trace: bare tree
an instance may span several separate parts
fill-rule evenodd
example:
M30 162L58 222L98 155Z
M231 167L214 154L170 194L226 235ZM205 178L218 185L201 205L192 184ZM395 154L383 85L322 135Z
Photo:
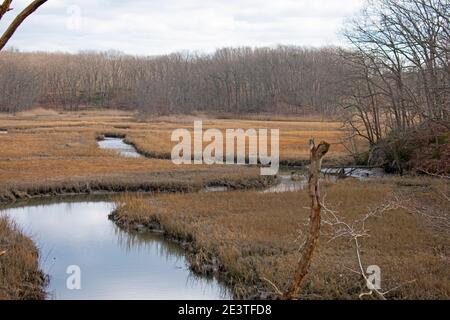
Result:
M35 11L48 0L35 0L19 13L7 28L3 34L0 38L0 50L2 50L15 32L25 19ZM13 0L4 0L0 7L0 20L3 18L4 14L12 10L11 5Z
M368 157L359 157L374 165L383 165L387 171L395 171L401 174L412 166L411 162L417 155L415 148L420 149L419 141L421 135L433 134L433 128L450 127L450 73L449 56L450 30L449 24L450 14L450 6L447 0L370 0L357 18L353 19L344 34L353 46L353 51L342 51L342 63L347 65L346 82L349 90L344 91L341 102L346 111L346 124L354 133L370 142L370 151ZM427 133L416 134L425 127L430 128Z
M345 99L345 107L352 111L350 121L354 129L373 144L391 130L402 132L425 120L449 122L450 72L449 58L450 28L448 22L450 18L450 7L447 0L371 0L358 18L353 20L345 34L356 51L348 53L342 61L349 64L353 70L353 76L349 81L351 92Z
M367 222L372 218L379 217L388 212L400 208L404 208L405 204L410 201L399 195L394 195L389 199L388 199L381 205L371 209L360 218L351 222L347 222L339 216L338 212L327 207L324 199L322 206L324 213L323 223L330 226L333 229L329 235L329 241L333 241L339 238L349 239L354 244L358 267L357 270L346 267L349 270L359 275L363 280L369 290L368 292L362 292L359 294L359 298L363 298L365 296L370 296L374 295L381 300L387 300L386 296L391 292L398 289L403 286L416 281L415 279L396 286L387 290L383 290L379 287L375 286L370 281L366 274L366 268L364 265L361 253L361 248L360 239L366 237L370 236L369 231L366 226Z
M88 105L117 108L135 108L149 114L189 113L197 111L213 113L228 113L241 114L250 113L295 114L301 115L318 114L329 116L337 113L337 101L345 87L342 75L347 73L342 70L348 66L338 63L338 50L333 48L309 49L294 47L280 47L276 48L223 48L212 54L203 55L188 53L179 53L155 57L135 57L115 52L84 52L77 54L45 53L15 53L10 56L39 69L40 76L35 85L42 87L42 94L39 100L43 105L72 110Z
M0 62L0 92L2 93L0 96L0 111L14 113L26 109L37 102L41 92L41 87L39 84L39 75L37 69L31 64L27 63L23 56L19 58L12 53L5 51L7 52L2 52Z
M321 202L320 197L319 182L322 160L325 155L328 151L330 146L328 143L323 141L316 147L314 139L310 139L310 159L309 178L308 182L309 186L309 195L311 199L311 208L310 215L309 230L306 241L302 249L302 255L299 261L295 277L290 287L283 296L288 299L293 299L298 297L303 280L307 273L312 260L313 254L319 240L321 221Z

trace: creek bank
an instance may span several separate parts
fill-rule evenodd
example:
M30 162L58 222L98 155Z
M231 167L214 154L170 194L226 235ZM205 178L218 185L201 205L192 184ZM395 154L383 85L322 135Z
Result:
M39 257L39 251L33 241L23 234L21 230L17 227L15 223L3 215L0 219L0 300L39 300L44 299L46 294L45 289L48 282L48 278L41 270L38 265Z
M448 126L443 123L438 123L431 121L425 121L419 125L402 131L392 131L385 137L372 146L367 154L367 164L382 166L386 172L403 174L408 172L448 177L450 174L450 130Z
M21 201L36 199L64 196L115 194L130 192L160 193L197 192L203 189L210 188L225 187L229 190L251 189L260 188L266 188L277 181L275 177L267 176L256 176L252 179L239 179L233 180L221 179L206 181L203 183L191 184L187 183L155 182L146 182L121 185L120 182L104 181L97 181L73 183L55 183L52 185L27 185L17 186L7 189L0 190L0 208L4 205L9 205ZM217 260L211 256L210 263L204 263L205 259L195 262L192 257L192 252L196 252L194 246L189 242L193 239L185 239L173 237L171 240L176 241L189 253L188 260L194 272L207 276L215 275L219 270L219 265ZM26 299L45 299L45 287L48 280L42 271L36 267L36 276L31 276L23 281L20 286L31 287L33 285L33 295L27 294L22 297ZM163 233L162 228L154 222L146 226L137 224L132 228L139 232L149 229L155 232ZM30 239L23 235L20 236L27 241L36 248ZM27 249L27 246L20 245L20 251ZM37 266L38 258L38 254L36 249L35 262ZM7 232L0 233L0 241L3 234L8 234Z
M91 195L96 194L116 194L130 192L153 193L170 193L197 192L207 188L221 187L225 187L229 190L239 190L265 188L270 186L277 181L275 177L269 176L256 176L252 178L242 179L230 179L222 178L207 180L207 179L198 182L170 181L157 180L158 181L122 181L119 179L105 179L75 182L56 182L39 185L33 184L26 184L7 186L0 189L0 205L6 205L20 201L39 198L46 198L60 196Z
M123 142L133 147L136 151L136 152L145 157L148 158L163 160L171 160L171 153L166 153L156 152L145 150L131 140L127 138L124 138Z
M139 158L143 156L142 154L137 151L135 147L124 139L125 136L121 134L106 134L104 135L100 135L96 137L98 147L101 149L113 150L117 152L120 156L128 158Z
M25 229L27 234L33 234L36 245L44 258L39 260L40 269L48 275L47 299L221 299L230 298L229 290L221 285L214 279L203 277L197 277L189 270L185 252L182 247L169 241L160 236L148 233L144 234L131 231L124 231L107 218L114 206L109 196L83 199L42 201L10 207L2 211L3 215L20 228ZM70 290L66 283L69 276L65 273L69 265L80 266L82 290ZM35 262L34 258L28 260ZM29 243L34 244L28 239Z
M95 137L97 141L102 141L109 138L114 139L121 139L123 143L128 145L133 148L140 155L146 158L164 160L172 160L171 152L158 152L146 150L142 148L124 133L116 132L107 132L105 133L99 134ZM279 166L289 168L306 168L309 164L309 159L279 159ZM324 162L324 166L329 165L329 166L336 165L338 161L332 160L327 160ZM245 161L247 163L249 163L249 158L246 154ZM223 156L223 162L226 163L226 155ZM352 165L349 161L345 166L350 166ZM237 160L237 156L235 156L234 161L236 164ZM261 166L258 160L257 166ZM192 162L194 159L194 155L192 155Z
M146 222L138 222L127 219L120 215L120 208L117 208L107 217L123 230L144 233L148 232L162 235L166 240L171 241L181 246L185 251L190 270L198 275L206 277L213 277L219 281L223 285L229 287L236 299L236 293L233 286L234 280L230 275L225 265L220 262L217 256L212 253L207 251L196 244L194 237L191 235L184 235L168 232L155 216ZM259 295L239 297L241 299L250 300L270 298L264 294Z
M145 150L141 148L134 142L125 136L127 135L123 133L113 132L106 132L108 133L99 134L96 138L97 142L99 142L103 141L108 138L113 139L121 139L121 140L124 144L128 145L132 148L133 148L136 153L146 158L154 159L167 160L171 160L171 153L161 153L150 151Z

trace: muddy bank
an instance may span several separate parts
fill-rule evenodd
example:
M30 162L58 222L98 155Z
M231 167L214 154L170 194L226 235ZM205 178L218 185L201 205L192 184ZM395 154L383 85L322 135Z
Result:
M99 134L95 137L97 141L102 141L108 138L113 138L122 139L124 143L131 146L140 155L147 158L165 160L171 160L171 153L161 153L144 150L145 149L141 148L134 142L128 138L127 138L125 133L111 132L107 132L105 133Z
M122 139L125 144L129 145L134 148L137 153L142 156L147 158L165 160L171 160L171 152L158 152L146 150L141 147L130 138L129 139L125 133L115 132L105 132L107 133L100 134L96 136L97 141L101 141L107 138L111 138ZM309 159L279 159L279 167L306 168L309 164ZM327 165L331 166L333 165L337 165L337 160L326 160L323 165L325 166ZM249 158L250 157L246 156L245 163L249 163ZM224 164L226 161L226 155L224 155L223 160ZM237 156L235 156L234 162L237 163ZM350 161L346 165L351 166ZM192 155L192 162L194 159L194 155ZM258 167L262 164L258 163Z
M231 297L226 287L220 285L213 278L196 276L189 270L184 248L155 234L124 231L109 220L108 216L114 207L110 197L101 196L92 201L79 197L67 203L64 199L24 203L6 209L1 212L28 234L32 234L37 247L44 258L39 260L40 269L49 277L46 299L55 300L90 299L158 299L227 299ZM67 286L67 266L74 263L82 267L82 290L70 290Z
M245 192L219 192L192 194L172 194L158 195L153 198L129 196L117 199L117 208L109 218L122 228L142 233L155 232L183 246L188 253L190 268L196 273L214 276L229 287L236 299L278 299L272 287L265 279L271 280L282 292L286 289L294 274L299 255L299 224L302 232L306 232L308 211L302 208L309 200L307 192L262 193L255 191ZM404 208L395 208L381 216L367 221L369 230L375 230L364 241L364 263L373 263L371 257L376 257L375 261L387 269L384 287L393 288L400 283L405 283L413 278L418 280L390 293L388 298L399 299L432 299L448 297L448 265L446 261L447 252L437 256L435 250L448 242L448 235L424 226L423 217L412 214ZM335 230L330 226L324 224L322 238L303 288L302 299L358 299L360 293L365 290L363 278L348 270L358 268L354 245L345 238L328 241ZM349 179L340 183L322 184L330 206L339 208L339 214L347 221L357 221L366 215L368 208L381 206L397 187L396 181L387 180L382 183ZM449 206L442 203L442 212ZM428 202L435 202L426 195Z
M263 282L253 283L243 283L241 279L242 275L238 274L226 263L221 261L219 257L214 251L204 247L196 241L196 235L184 232L181 228L172 228L168 226L155 215L143 219L136 217L130 216L135 208L131 209L120 205L121 200L117 200L116 207L108 217L112 221L120 228L129 232L136 232L140 234L153 233L162 236L167 240L175 243L184 249L190 270L198 276L211 277L218 280L220 284L228 288L233 295L233 299L254 300L276 299L277 297L266 290ZM226 191L223 195L229 194Z
M197 192L205 188L211 187L224 186L229 190L265 188L277 182L275 177L259 176L230 179L225 177L207 178L192 180L192 176L187 174L183 177L175 176L171 173L152 174L153 181L139 181L131 177L132 181L124 179L94 179L89 181L67 182L56 182L39 185L31 184L26 184L3 187L0 191L0 206L33 199L48 198L60 196L92 195L134 192L160 193ZM42 299L46 297L45 288L48 280L43 272L39 268L39 252L32 240L24 235L5 219L0 218L0 252L7 250L5 254L0 257L0 285L4 279L5 283L0 290L0 299ZM189 239L184 240L173 236L171 240L177 240L188 253L188 261L194 271L199 274L211 275L216 268L213 257L210 264L206 264L195 255L195 246L189 243ZM151 224L145 228L155 231L162 230L159 226ZM144 228L138 224L131 229L140 231Z
M153 219L144 223L133 221L126 218L120 214L120 208L116 208L108 217L112 221L119 227L126 231L131 231L145 234L149 232L159 234L163 236L167 240L175 243L182 247L185 252L189 267L191 271L200 276L213 277L218 280L221 284L230 288L231 288L234 300L237 296L233 286L233 279L230 277L225 265L220 262L217 256L212 253L207 251L196 244L192 236L184 236L180 234L172 233L166 230L157 218L153 218ZM240 299L263 299L269 297L261 296L239 296Z
M5 217L0 217L0 300L40 300L45 298L45 290L48 279L40 269L38 264L39 258L39 252L33 241L24 235L22 233L12 221Z
M147 158L159 159L164 160L171 160L171 153L162 153L150 151L145 150L131 140L127 138L124 138L124 142L129 145L133 147L139 154Z
M45 198L57 196L78 195L103 194L134 192L157 193L197 192L205 188L212 187L225 187L229 190L240 190L260 188L264 188L270 186L276 182L276 178L271 176L259 176L228 178L223 176L214 177L210 177L204 172L190 172L178 174L168 173L156 173L149 175L142 174L138 177L129 176L124 177L101 178L76 181L44 182L41 184L27 184L27 183L11 185L0 188L0 205L5 205L24 200L39 198Z

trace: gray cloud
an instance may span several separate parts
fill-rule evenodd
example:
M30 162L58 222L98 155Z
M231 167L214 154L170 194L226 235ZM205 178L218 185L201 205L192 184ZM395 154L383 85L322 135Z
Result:
M61 51L76 52L82 50L117 50L132 54L150 55L167 53L184 50L192 50L208 52L220 47L229 46L270 46L281 44L316 46L342 43L337 33L344 19L357 12L364 0L267 0L206 0L132 0L128 1L110 0L91 1L49 0L32 16L21 27L9 44L22 50L31 51ZM29 0L15 0L13 13L17 13ZM2 31L14 15L10 14L0 24Z

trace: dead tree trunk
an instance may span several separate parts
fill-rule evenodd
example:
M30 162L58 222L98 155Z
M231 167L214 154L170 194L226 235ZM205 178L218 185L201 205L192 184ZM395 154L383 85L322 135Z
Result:
M309 182L309 193L311 200L311 208L310 215L309 230L306 242L303 248L302 255L299 261L296 274L292 284L288 290L283 296L287 299L294 299L298 298L302 282L308 271L312 259L313 253L317 245L320 232L321 218L320 214L321 210L319 184L319 182L322 159L329 149L330 145L326 142L322 141L317 147L315 146L314 139L310 139L310 170L308 184Z

